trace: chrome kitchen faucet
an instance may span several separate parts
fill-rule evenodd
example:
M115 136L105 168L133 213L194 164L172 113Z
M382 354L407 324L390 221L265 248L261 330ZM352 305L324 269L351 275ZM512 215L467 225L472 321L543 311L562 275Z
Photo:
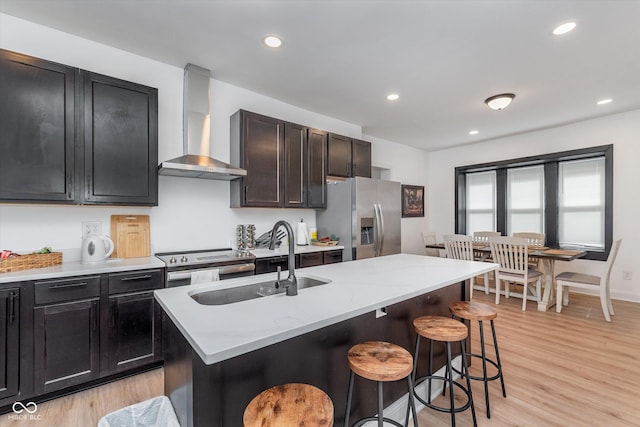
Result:
M287 296L294 296L298 294L297 283L294 271L295 265L295 256L294 252L295 244L293 232L291 225L287 221L279 220L274 224L271 234L271 238L269 248L270 250L274 250L277 239L276 235L279 227L282 226L286 229L289 249L288 262L288 266L289 274L287 279L280 280L280 268L278 271L278 277L274 286L278 288L281 286L285 287Z

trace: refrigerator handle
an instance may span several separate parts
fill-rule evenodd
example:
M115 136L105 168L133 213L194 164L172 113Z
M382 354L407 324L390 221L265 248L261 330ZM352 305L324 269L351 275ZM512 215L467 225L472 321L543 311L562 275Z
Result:
M378 203L378 207L380 222L380 236L379 253L380 257L382 255L385 237L384 216L381 203Z
M375 257L379 256L380 251L379 250L381 236L380 231L381 233L380 227L378 207L377 203L374 203L373 207L374 209L374 255Z

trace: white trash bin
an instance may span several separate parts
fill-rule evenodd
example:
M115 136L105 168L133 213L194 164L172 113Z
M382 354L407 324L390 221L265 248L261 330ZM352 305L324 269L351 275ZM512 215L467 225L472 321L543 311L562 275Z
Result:
M99 420L98 427L180 427L179 423L172 405L168 397L164 396L159 396L126 407L108 414Z

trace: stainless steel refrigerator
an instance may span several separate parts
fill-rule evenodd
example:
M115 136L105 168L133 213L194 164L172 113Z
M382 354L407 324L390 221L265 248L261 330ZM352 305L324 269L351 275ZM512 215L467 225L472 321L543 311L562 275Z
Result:
M340 244L346 248L342 259L346 261L400 253L401 249L401 184L397 182L359 177L328 184L327 193L327 209L317 212L316 222L318 231L318 237L327 236L334 234L340 238Z

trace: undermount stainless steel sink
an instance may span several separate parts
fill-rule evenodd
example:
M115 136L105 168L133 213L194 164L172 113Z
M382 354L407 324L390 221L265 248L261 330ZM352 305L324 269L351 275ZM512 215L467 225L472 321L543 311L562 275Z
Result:
M270 280L246 285L223 289L204 291L192 294L190 297L200 304L207 305L224 305L253 299L276 294L284 293L286 290L282 287L278 289L275 288L275 280ZM302 277L296 277L298 290L325 284L330 283L331 280L314 277L300 276Z

